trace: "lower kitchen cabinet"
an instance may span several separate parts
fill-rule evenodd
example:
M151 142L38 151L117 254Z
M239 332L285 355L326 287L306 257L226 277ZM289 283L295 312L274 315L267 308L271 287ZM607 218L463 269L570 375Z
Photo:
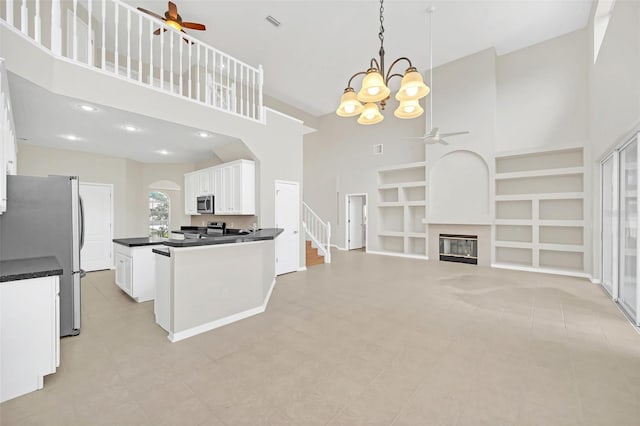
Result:
M146 246L130 247L115 243L115 266L116 270L115 279L116 284L126 293L139 303L155 299L155 260L152 251L153 246Z
M8 400L42 388L44 384L43 376L55 373L60 363L60 351L59 276L45 277L4 282L0 282L0 402Z

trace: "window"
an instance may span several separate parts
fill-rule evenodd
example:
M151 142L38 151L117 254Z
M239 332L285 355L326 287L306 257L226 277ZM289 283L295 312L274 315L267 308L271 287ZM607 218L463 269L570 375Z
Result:
M169 237L169 222L170 202L169 198L165 193L158 191L151 191L149 194L149 228L151 237Z
M600 49L604 39L611 16L614 5L616 0L598 0L593 22L594 46L594 55L593 62L596 63Z

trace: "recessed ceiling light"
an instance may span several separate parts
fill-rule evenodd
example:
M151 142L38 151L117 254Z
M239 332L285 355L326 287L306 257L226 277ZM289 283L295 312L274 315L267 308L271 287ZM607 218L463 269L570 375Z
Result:
M72 141L77 141L81 140L81 138L72 134L68 134L66 135L62 135L63 138Z
M97 108L87 104L83 104L79 105L80 110L81 109L88 112L95 112L99 110Z
M169 152L166 150L158 150L160 151L155 151L158 153L162 155L169 155Z
M138 128L132 125L124 125L123 128L128 131L131 132L135 132L139 130Z
M198 133L198 137L199 136L202 138L207 138L211 136L209 133L202 131Z

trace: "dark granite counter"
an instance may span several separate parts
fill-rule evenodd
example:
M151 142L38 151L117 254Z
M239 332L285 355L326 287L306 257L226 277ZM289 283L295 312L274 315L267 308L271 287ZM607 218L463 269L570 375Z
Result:
M137 237L135 238L126 238L114 239L112 240L114 243L129 247L135 247L156 245L160 245L164 244L167 240L163 238L147 237Z
M186 247L192 247L224 244L250 242L255 241L270 240L274 239L284 231L282 228L266 228L244 235L229 235L209 236L203 237L205 238L179 240L169 239L161 243L164 245L177 248Z
M63 274L63 269L55 257L51 256L47 257L42 257L7 260L0 261L0 282L4 282L54 276Z

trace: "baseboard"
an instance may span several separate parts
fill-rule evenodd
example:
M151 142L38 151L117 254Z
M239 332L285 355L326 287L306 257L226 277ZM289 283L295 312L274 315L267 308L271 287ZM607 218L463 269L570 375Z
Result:
M401 253L392 253L388 252L372 251L367 250L366 252L367 254L382 255L386 256L399 257L412 259L427 260L429 259L428 256L414 255L407 254Z
M597 285L601 284L601 280L596 278L593 278L591 275L590 277L590 281L594 284L599 284Z
M343 247L341 247L335 244L331 244L331 247L335 248L342 251L347 251L347 249Z
M491 264L491 267L501 269L515 270L520 271L541 273L548 274L566 276L589 279L588 280L592 281L591 275L587 273L574 271L568 271L553 269L539 268L523 266L503 264Z
M175 333L169 333L168 338L172 343L177 342L196 335L233 323L264 312L272 294L276 281L274 278L263 304L257 307L229 316L185 330Z
M307 267L305 266L303 267L301 267L297 269L297 272L302 272L307 270Z

